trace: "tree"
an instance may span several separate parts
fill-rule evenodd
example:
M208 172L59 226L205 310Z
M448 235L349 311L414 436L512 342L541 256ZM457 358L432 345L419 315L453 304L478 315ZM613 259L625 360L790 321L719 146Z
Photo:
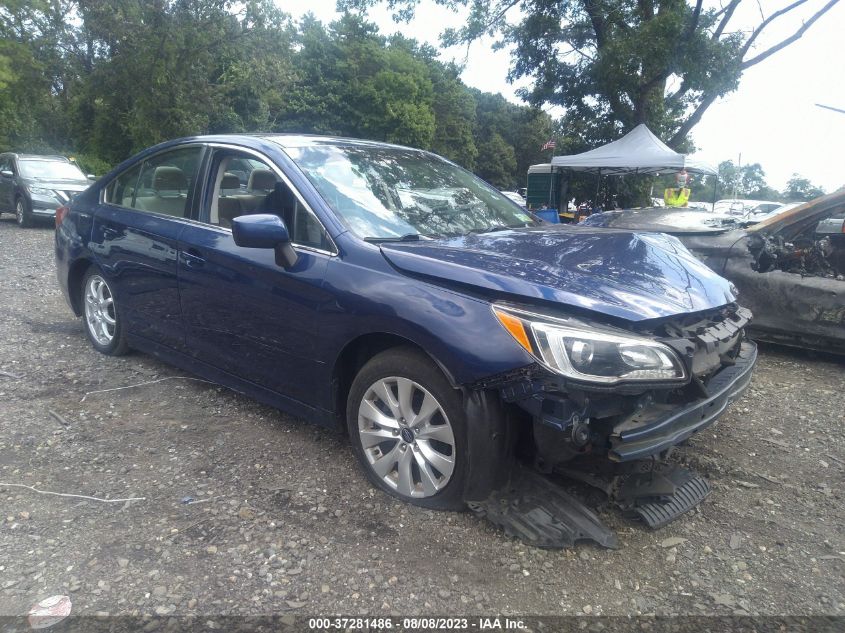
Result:
M503 187L522 182L529 164L543 159L538 150L551 130L551 119L539 110L509 103L499 95L488 95L468 88L459 80L460 68L440 62L435 48L398 35L383 37L376 26L351 13L326 26L308 15L297 26L269 0L0 0L0 149L72 154L92 172L101 173L140 149L172 137L207 133L270 131L308 132L376 139L434 150L468 168L475 168L480 146L484 144L483 174Z
M840 0L781 0L776 10L763 14L750 32L743 32L733 24L737 9L745 0L726 0L717 8L705 8L703 0L434 0L437 4L466 12L466 26L443 32L444 44L469 43L484 35L499 35L502 43L515 45L510 78L531 77L534 85L521 95L533 105L551 104L565 107L569 118L581 120L579 127L593 144L612 140L643 122L674 149L683 150L690 146L688 135L716 99L737 89L742 72L768 58L801 37ZM362 11L386 1L399 18L410 19L419 0L340 0L341 7ZM789 16L802 20L788 37L761 50L755 47L773 24L782 22Z
M431 146L431 150L452 160L468 169L473 169L478 153L476 142L473 133L476 122L476 104L474 96L458 78L458 69L451 65L447 66L431 65L431 74L434 96L433 110L435 121L435 133Z
M746 164L739 167L730 159L719 164L718 171L718 181L716 187L716 199L735 198L777 201L781 199L781 194L767 183L765 172L759 163ZM703 200L710 201L713 194L713 177L704 177L699 187L693 187L694 196L695 200Z
M492 140L495 135L511 148L514 160L511 181L504 186L522 185L525 181L529 166L536 163L548 161L548 154L541 151L541 147L552 136L553 122L549 115L535 108L528 108L511 103L499 94L484 93L473 89L476 105L476 136L480 153L482 144L501 150L499 140Z
M809 179L799 176L796 172L788 181L782 195L787 202L800 202L812 200L825 194L824 189L812 184Z
M499 134L494 132L488 139L479 143L479 154L475 171L479 176L499 189L506 189L515 186L514 177L516 169L516 159L513 147Z

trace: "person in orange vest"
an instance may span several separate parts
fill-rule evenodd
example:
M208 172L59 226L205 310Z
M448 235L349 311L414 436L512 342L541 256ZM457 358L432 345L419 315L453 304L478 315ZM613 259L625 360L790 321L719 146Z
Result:
M683 170L676 174L676 182L677 186L674 188L666 188L664 192L664 201L667 207L686 207L690 197L691 191L687 186L689 179L687 171Z

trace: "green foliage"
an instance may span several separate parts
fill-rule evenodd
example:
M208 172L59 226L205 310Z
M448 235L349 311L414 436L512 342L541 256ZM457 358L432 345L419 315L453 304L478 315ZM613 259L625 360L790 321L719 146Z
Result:
M739 167L731 159L718 164L718 181L716 185L716 200L732 198L778 201L783 197L778 191L768 185L764 171L759 163L746 164ZM700 187L693 187L693 200L712 201L715 176L702 179Z
M503 189L513 187L513 174L516 168L516 156L513 148L499 133L495 132L479 145L479 155L476 166L476 173L481 177L495 186Z
M548 150L541 153L540 149L553 134L553 125L549 116L537 109L518 106L509 102L499 94L484 93L473 89L476 106L476 121L479 155L476 162L477 173L500 188L524 186L529 166L541 162L548 162L550 155ZM505 164L496 164L496 160L505 160ZM488 154L493 149L495 156Z
M792 202L809 201L825 194L825 190L813 184L808 179L794 173L781 193L766 183L765 173L759 163L746 164L739 167L729 159L719 164L719 179L716 188L716 200L732 198ZM700 189L693 188L693 199L711 201L713 186L713 177L704 180Z
M808 201L821 196L825 194L824 189L812 184L808 179L794 173L787 183L786 187L782 195L785 201L790 202L799 202Z
M85 154L79 154L65 153L69 158L78 165L81 170L87 175L91 174L98 177L104 175L114 166L109 163L96 156Z
M461 28L442 31L444 44L468 44L483 36L498 36L500 43L514 47L510 79L530 78L533 85L522 94L530 103L562 106L572 127L566 131L595 146L615 139L643 122L677 151L692 149L689 133L716 99L737 89L743 70L759 63L799 38L839 0L804 0L788 3L758 2L760 19L751 29L740 30L732 23L741 0L708 3L701 0L434 0L437 4L462 14L466 20ZM420 0L339 0L340 7L364 13L374 5L386 5L400 21L412 18ZM773 22L780 26L793 17L794 31L761 50L754 47Z
M551 134L551 118L537 109L509 104L504 98L469 89L459 79L460 68L437 60L436 50L398 35L385 39L373 24L349 13L327 26L308 15L297 25L270 0L53 0L0 0L0 141L0 149L75 154L86 173L102 173L140 149L171 138L206 133L289 131L362 137L433 150L507 188L523 183L528 166L545 158L538 150Z

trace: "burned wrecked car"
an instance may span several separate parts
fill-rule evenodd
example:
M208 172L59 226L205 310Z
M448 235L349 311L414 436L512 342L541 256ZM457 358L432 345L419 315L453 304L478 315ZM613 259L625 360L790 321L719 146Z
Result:
M839 191L785 211L746 228L736 228L736 224L708 221L706 214L695 216L700 221L690 222L689 212L680 217L664 210L621 211L597 214L585 220L584 225L644 231L659 231L675 235L695 254L716 272L733 282L738 289L740 302L754 313L751 333L760 340L845 354L845 191Z
M347 433L357 460L373 486L406 502L437 509L471 509L528 542L553 548L587 537L610 547L616 538L591 511L545 475L566 472L600 487L627 513L657 528L694 506L710 491L706 480L665 460L672 448L715 421L750 382L757 348L743 335L751 313L738 305L732 285L700 262L674 237L590 228L547 225L468 172L431 153L381 143L295 135L199 136L156 146L123 163L56 214L56 260L60 286L95 349L109 356L137 349L295 415Z

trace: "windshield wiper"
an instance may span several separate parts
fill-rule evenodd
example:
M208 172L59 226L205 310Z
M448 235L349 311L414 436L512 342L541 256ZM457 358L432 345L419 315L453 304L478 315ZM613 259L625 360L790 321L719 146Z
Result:
M405 242L418 241L421 239L421 235L417 233L411 233L400 236L394 237L368 237L364 238L365 241L374 243L387 242Z

